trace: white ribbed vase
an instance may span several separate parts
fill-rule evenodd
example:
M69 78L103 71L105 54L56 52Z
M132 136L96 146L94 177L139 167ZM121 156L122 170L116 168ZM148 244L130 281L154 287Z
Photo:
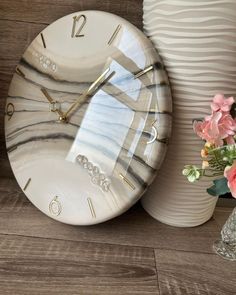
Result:
M142 200L143 207L155 218L165 223L176 226L196 226L207 221L213 214L217 198L209 196L206 192L206 188L212 183L207 179L191 185L182 175L182 169L185 164L195 164L200 165L200 151L203 143L192 131L192 119L201 118L210 113L210 101L217 92L236 96L236 0L164 0L144 0L144 30L156 46L165 64L169 77L172 89L174 114L173 121L173 136L163 165L154 183Z

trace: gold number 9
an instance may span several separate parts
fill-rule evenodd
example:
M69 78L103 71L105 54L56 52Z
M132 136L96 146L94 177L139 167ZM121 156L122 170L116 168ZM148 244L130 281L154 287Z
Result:
M8 103L6 109L6 115L8 116L8 120L10 120L12 117L15 111L14 105L12 103Z

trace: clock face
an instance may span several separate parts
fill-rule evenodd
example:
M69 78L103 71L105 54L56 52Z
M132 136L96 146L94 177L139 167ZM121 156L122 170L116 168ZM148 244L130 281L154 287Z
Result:
M171 129L171 115L172 107L170 90L167 77L160 59L153 46L144 34L124 19L108 13L95 11L83 11L66 16L56 21L39 34L25 52L17 67L11 83L6 105L5 122L6 145L12 169L21 188L33 204L50 217L62 222L79 225L95 224L113 218L126 210L138 200L152 181L164 158Z

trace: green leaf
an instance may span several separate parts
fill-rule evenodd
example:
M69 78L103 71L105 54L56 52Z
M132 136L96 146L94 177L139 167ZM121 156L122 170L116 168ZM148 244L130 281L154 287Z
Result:
M217 179L213 181L214 185L207 189L208 194L209 194L213 196L217 196L225 194L225 193L230 192L230 191L227 184L227 179L224 177L220 179Z
M189 174L189 169L187 169L185 168L182 172L183 175L186 176Z
M194 171L192 172L190 172L187 177L189 182L193 182L192 183L196 181L197 179L195 174Z

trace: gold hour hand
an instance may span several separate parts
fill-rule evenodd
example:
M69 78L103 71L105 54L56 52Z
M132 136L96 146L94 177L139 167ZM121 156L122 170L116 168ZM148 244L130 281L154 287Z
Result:
M54 103L54 101L45 88L41 88L41 92L42 92L49 102L50 104Z
M59 121L66 121L65 117L62 111L56 107L55 107L57 103L49 94L47 90L43 87L42 86L41 91L47 99L51 105L52 106L52 110L53 112L57 112L59 116Z
M108 68L100 75L82 95L74 102L66 113L64 113L65 120L66 118L67 120L68 115L72 112L77 108L86 102L88 98L89 98L95 94L100 88L103 85L115 74L114 70L107 78L106 75L109 72L110 68Z

